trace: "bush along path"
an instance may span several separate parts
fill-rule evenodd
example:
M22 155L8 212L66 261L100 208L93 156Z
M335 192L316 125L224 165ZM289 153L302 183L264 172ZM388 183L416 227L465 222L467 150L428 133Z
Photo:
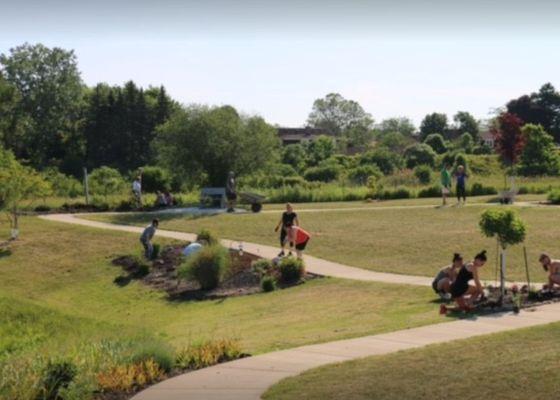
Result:
M499 313L469 318L383 334L300 347L237 360L177 376L150 387L133 397L134 400L216 399L259 399L269 387L285 378L297 375L309 369L332 363L341 362L369 356L378 355L440 343L560 321L560 303L553 303L531 309L523 310L518 314L506 313ZM342 278L403 284L428 286L432 283L430 278L367 271L307 256L305 260L309 271L314 273ZM62 214L53 214L40 217L48 220L141 234L142 227L126 226L80 219L74 215ZM277 248L248 243L244 243L244 250L270 259L275 256ZM158 236L188 241L194 240L196 235L187 233L159 230ZM223 245L230 246L232 241L224 240Z

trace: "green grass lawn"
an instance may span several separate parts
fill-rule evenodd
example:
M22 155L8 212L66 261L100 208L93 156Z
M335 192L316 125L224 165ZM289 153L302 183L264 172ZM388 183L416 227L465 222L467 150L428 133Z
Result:
M392 204L408 206L418 204L424 208L394 208L383 206L370 206L361 210L352 210L354 203L337 204L335 208L350 208L349 210L321 211L302 211L299 216L302 226L312 233L313 237L308 247L308 252L313 255L345 264L378 271L431 276L443 265L449 262L454 252L460 252L468 259L484 248L488 250L489 260L482 274L485 279L493 279L495 275L496 255L496 242L492 239L484 238L478 228L478 218L486 207L482 205L440 208L426 207L426 199ZM277 235L272 231L280 216L280 210L258 214L222 215L201 217L166 215L161 216L161 228L195 233L202 228L210 229L222 237L234 240L250 241L270 245L278 245ZM557 227L560 223L560 213L557 208L537 207L515 207L527 226L526 246L533 281L544 281L546 276L537 262L538 255L544 250L554 255L559 252ZM525 280L525 270L522 246L515 246L508 250L508 279ZM86 218L124 224L145 224L154 216L142 214L90 215ZM307 204L301 206L302 210L321 209L325 204L316 206Z
M82 227L25 217L21 221L21 237L11 245L11 254L2 253L0 257L0 371L18 371L19 362L30 357L52 357L82 360L88 354L98 353L97 346L106 347L104 343L125 342L137 347L155 343L159 346L170 345L177 349L197 341L208 339L235 338L240 340L242 350L253 354L308 344L395 330L434 323L440 321L430 288L347 281L329 278L314 280L293 288L270 293L212 301L170 302L165 295L134 281L125 287L120 287L112 282L121 272L120 268L111 265L110 261L116 254L141 253L137 235ZM7 224L1 223L0 232L8 232ZM2 379L0 379L0 398L2 398ZM400 296L405 290L408 297Z
M399 400L403 399L426 400L461 399L518 399L557 398L560 390L558 359L560 352L560 342L556 339L560 333L560 323L553 324L432 346L420 349L403 351L383 356L376 356L314 369L293 378L289 378L272 387L264 396L265 400L296 399L354 399Z

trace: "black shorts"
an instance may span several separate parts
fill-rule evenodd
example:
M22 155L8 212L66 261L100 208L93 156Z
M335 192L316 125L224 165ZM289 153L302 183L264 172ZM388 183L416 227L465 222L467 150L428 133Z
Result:
M234 192L226 192L226 198L231 201L236 200L237 198L237 194Z
M299 251L304 251L309 241L309 239L306 240L306 241L295 245L295 249Z
M468 291L469 287L469 285L456 285L452 284L450 290L453 299L461 297Z

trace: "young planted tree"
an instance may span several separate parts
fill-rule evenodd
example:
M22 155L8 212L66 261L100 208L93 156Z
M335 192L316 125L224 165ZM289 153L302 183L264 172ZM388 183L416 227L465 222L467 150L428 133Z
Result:
M516 213L511 210L503 209L490 209L483 212L479 222L480 229L485 236L490 237L496 237L500 248L500 280L501 292L502 298L505 293L506 259L506 251L507 247L523 242L525 238L526 230L525 225Z
M0 149L0 209L6 212L10 222L11 234L11 239L16 239L19 234L19 215L22 204L27 201L30 202L38 198L47 196L51 190L50 186L36 171L31 168L23 166L17 161L11 152Z

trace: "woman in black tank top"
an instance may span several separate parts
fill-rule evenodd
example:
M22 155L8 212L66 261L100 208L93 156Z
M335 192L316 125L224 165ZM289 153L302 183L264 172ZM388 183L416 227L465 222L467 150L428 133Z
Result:
M476 255L474 261L463 266L460 270L455 280L451 286L451 295L461 309L468 311L471 310L473 306L472 302L476 298L483 295L483 289L479 278L479 274L478 270L484 265L487 259L485 250ZM469 285L470 280L475 280L475 286Z

